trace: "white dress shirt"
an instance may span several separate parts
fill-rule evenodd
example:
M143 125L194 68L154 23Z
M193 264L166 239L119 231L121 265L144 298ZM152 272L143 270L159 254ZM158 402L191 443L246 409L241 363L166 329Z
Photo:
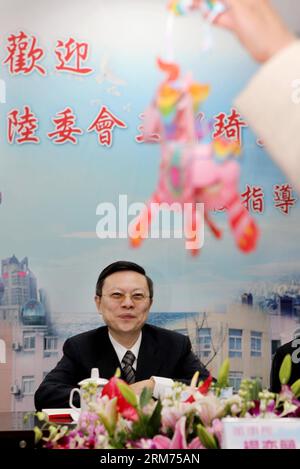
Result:
M140 347L142 338L142 333L141 331L137 340L134 345L130 348L125 347L115 340L108 331L109 338L118 357L120 363L122 363L122 360L127 351L129 350L135 355L135 360L132 366L135 371L137 367L137 359L139 352ZM153 392L153 397L157 398L161 397L162 398L168 390L172 387L173 381L172 379L162 377L152 376L153 380L154 380L155 384Z

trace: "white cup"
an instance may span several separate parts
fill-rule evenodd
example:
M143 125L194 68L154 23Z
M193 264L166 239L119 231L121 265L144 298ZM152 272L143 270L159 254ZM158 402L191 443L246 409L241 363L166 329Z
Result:
M71 391L69 401L70 408L71 408L79 412L81 411L85 411L89 410L89 402L96 402L101 396L102 390L104 385L109 381L105 379L99 378L99 372L97 368L93 368L91 373L91 377L83 380L78 383L81 388L73 388ZM96 392L91 395L85 386L90 383L96 384ZM73 402L74 396L77 392L79 394L80 402L80 408L75 406Z
M69 401L70 408L71 408L79 412L88 410L88 403L86 399L84 399L84 395L86 392L84 389L80 388L73 388L71 391ZM80 398L80 407L76 407L73 403L74 395L75 394L78 393Z

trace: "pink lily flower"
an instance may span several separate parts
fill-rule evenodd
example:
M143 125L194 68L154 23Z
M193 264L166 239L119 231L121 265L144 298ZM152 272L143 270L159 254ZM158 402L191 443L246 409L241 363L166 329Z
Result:
M154 437L152 441L157 449L205 449L201 443L198 437L195 438L188 444L186 440L185 429L186 421L186 417L181 417L176 424L174 434L172 439L162 435L158 435Z

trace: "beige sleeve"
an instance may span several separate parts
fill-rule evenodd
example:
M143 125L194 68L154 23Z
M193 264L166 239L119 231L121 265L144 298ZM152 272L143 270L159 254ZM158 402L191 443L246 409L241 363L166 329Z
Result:
M247 122L260 138L264 141L266 149L276 163L287 176L295 189L300 193L300 42L298 39L262 66L243 92L235 99L235 104Z

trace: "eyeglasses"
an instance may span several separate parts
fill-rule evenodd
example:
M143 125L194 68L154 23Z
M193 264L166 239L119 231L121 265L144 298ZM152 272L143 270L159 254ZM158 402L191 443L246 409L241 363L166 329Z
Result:
M133 293L133 294L118 292L111 292L113 293L98 295L99 297L103 296L108 298L113 302L122 303L128 295L131 300L133 303L138 304L143 302L148 298L150 298L150 296L140 292Z

